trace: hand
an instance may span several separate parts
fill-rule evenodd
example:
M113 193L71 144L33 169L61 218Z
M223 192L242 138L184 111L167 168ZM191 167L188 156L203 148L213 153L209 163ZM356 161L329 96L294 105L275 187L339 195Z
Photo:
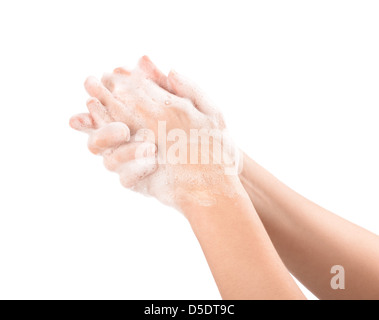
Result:
M120 174L121 180L125 186L154 196L163 202L180 208L182 202L191 199L207 205L212 204L215 200L215 196L220 194L232 197L242 189L236 174L227 176L227 170L238 161L237 157L225 132L225 124L221 115L195 86L174 71L166 78L151 62L148 58L144 57L140 60L139 67L132 71L121 68L116 69L112 74L105 74L101 83L91 76L84 85L92 97L87 104L91 115L82 115L72 118L71 125L75 128L90 134L89 145L91 152L102 153L107 168ZM151 158L154 145L159 146L155 163ZM125 143L128 139L127 129L130 128L131 142ZM118 121L112 128L108 125L114 121ZM167 133L162 142L162 130ZM203 143L199 146L199 136L203 139ZM122 123L128 125L122 128ZM151 152L142 152L147 149ZM197 131L198 135L192 133Z

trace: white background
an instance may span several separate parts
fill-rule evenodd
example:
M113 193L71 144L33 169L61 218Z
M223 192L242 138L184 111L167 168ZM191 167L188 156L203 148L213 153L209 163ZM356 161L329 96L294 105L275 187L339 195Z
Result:
M68 127L68 120L72 114L86 111L85 104L87 97L82 84L88 75L98 76L120 65L134 66L140 56L147 53L166 73L173 68L198 82L223 111L236 140L251 156L290 186L313 201L374 232L379 234L378 170L379 104L379 1L96 1L0 1L0 91L1 105L0 128L1 145L0 188L0 298L99 299L216 299L220 297L200 248L186 220L172 209L122 188L117 177L103 168L101 159L90 154L86 148L86 137Z

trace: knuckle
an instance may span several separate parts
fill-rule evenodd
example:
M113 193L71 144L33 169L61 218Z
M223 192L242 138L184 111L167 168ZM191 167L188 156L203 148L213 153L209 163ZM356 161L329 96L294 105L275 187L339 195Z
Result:
M182 101L181 105L180 103L182 109L187 110L192 110L190 109L195 108L195 106L192 100L188 98L183 98Z

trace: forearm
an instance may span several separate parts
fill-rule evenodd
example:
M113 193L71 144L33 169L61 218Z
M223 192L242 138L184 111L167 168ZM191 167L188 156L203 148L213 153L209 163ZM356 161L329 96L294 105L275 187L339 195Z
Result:
M289 270L307 287L321 299L334 299L379 298L379 237L335 215L304 198L283 184L252 160L245 156L243 173L242 171L240 179L251 199L269 235L279 254ZM333 265L340 265L344 267L347 281L345 290L333 290L329 282L333 276L330 272Z
M278 256L253 206L246 195L233 199L226 197L218 197L216 205L210 207L200 206L193 204L187 205L184 210L193 230L199 241L221 294L224 299L304 299L304 297Z

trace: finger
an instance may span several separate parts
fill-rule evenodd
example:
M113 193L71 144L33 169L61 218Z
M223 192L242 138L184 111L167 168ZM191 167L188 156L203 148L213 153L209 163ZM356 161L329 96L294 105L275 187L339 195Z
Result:
M131 188L136 186L139 182L153 173L157 170L157 164L153 162L156 160L153 158L147 158L142 161L136 160L126 163L120 168L119 173L120 177L120 181L123 186L127 188Z
M106 88L111 92L113 93L113 92L115 88L115 74L105 73L102 78L101 81Z
M156 152L156 148L155 144L151 143L131 142L122 145L112 150L103 154L104 158L104 165L108 170L113 171L118 171L125 163L138 160L138 159L151 158L155 158Z
M131 71L130 71L124 67L119 67L113 70L115 71L112 71L116 74L119 74L127 76L131 75Z
M91 115L87 113L81 113L83 114L78 114L71 117L69 122L70 126L74 129L82 132L89 133L96 128L95 127L94 121Z
M218 112L211 104L204 93L191 81L183 76L174 71L170 71L168 78L169 83L173 93L183 98L187 98L191 100L197 109L205 114L210 115L216 115Z
M94 121L95 126L98 128L103 126L107 123L114 121L108 114L106 109L97 98L92 97L87 100L87 107Z
M124 122L132 129L136 128L135 117L128 108L124 104L114 97L110 91L99 81L93 77L89 77L85 82L85 87L90 96L97 98L105 107L109 115L115 120Z
M89 137L88 142L88 147L90 151L94 154L100 154L104 152L104 151L108 149L117 147L123 143L127 142L130 138L130 132L128 127L124 123L118 122L113 122L97 130L92 132Z
M170 84L169 84L167 76L160 71L147 56L143 56L139 61L138 64L140 68L148 78L154 82L159 86L167 91L171 92Z

